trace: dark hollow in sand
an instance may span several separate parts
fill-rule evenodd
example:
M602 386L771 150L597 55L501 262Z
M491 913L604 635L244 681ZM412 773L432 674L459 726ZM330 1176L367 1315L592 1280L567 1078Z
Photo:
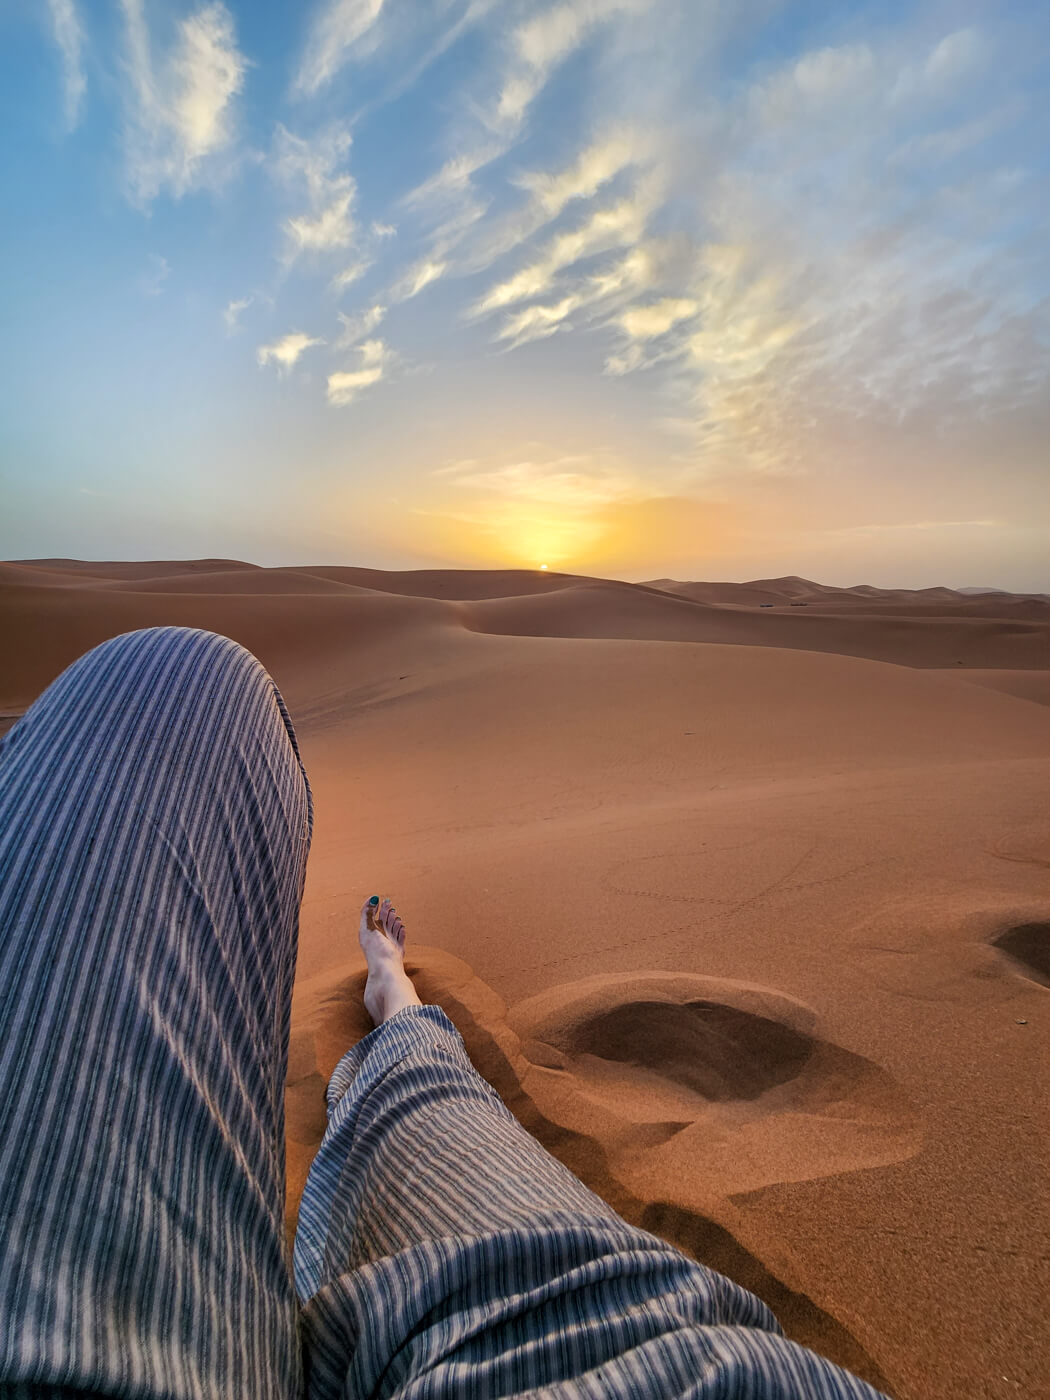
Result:
M1050 922L1031 922L1009 928L992 942L1002 951L1023 975L1042 985L1050 987Z
M654 1071L710 1101L723 1102L734 1099L750 1100L796 1077L812 1054L813 1040L786 1025L733 1007L702 999L679 1004L651 1001L638 1001L619 1005L576 1026L573 1051Z

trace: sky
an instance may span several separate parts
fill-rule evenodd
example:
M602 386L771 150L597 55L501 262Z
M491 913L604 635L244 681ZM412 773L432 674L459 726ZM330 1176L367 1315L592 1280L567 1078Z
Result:
M0 341L0 557L226 558L269 564L342 563L384 568L539 568L628 579L742 579L797 573L835 584L994 586L1023 591L1050 590L1050 147L1045 138L1050 66L1050 11L1042 0L834 0L128 0L10 0L0 11L2 326Z

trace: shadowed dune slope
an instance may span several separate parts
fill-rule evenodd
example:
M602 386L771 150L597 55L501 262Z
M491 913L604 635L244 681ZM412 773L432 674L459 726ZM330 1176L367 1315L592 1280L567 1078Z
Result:
M1050 670L989 670L975 669L971 670L961 670L958 674L960 678L989 688L1043 705L1050 705Z

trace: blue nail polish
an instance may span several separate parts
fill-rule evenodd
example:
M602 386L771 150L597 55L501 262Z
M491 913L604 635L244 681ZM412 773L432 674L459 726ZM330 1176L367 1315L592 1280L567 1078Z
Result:
M370 897L369 903L374 906L378 905L380 901L378 895L374 895Z

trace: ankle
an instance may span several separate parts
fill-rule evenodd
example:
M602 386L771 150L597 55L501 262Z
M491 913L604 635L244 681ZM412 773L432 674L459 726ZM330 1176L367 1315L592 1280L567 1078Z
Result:
M383 1021L388 1020L400 1011L411 1006L421 1006L422 1003L411 980L405 972L401 971L392 976L385 996Z
M377 1027L408 1006L423 1005L409 977L401 968L388 966L370 971L365 990L365 1003L366 1007Z

